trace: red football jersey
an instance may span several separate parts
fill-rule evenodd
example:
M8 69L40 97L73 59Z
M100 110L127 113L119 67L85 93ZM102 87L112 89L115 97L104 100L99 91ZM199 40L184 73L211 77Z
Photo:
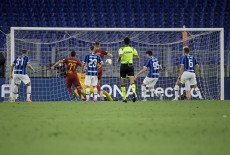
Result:
M82 64L78 59L74 58L65 58L67 59L63 59L63 63L67 64L66 65L66 73L69 74L76 73L77 66L80 66L81 68Z
M100 56L103 60L104 55L107 55L107 52L105 50L97 49L95 50L95 54L101 55Z

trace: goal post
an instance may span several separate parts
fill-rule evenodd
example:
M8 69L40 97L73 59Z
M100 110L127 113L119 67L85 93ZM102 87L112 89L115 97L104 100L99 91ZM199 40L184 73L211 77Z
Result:
M20 54L20 49L27 49L31 58L31 64L35 67L36 73L32 74L27 70L32 82L32 98L36 101L71 100L70 95L66 92L64 76L59 78L59 71L51 71L50 67L56 60L69 56L71 50L77 51L77 57L82 61L83 54L87 54L89 45L94 45L98 40L101 44L101 48L117 57L119 48L123 46L123 40L126 36L131 38L131 46L137 49L141 59L134 62L135 74L141 69L146 59L145 54L146 50L152 50L154 56L158 57L165 69L161 73L156 88L157 91L164 93L164 99L171 100L173 96L173 90L179 71L179 60L183 53L183 41L182 32L188 32L188 46L191 50L191 54L198 58L198 64L200 60L200 71L198 75L198 84L202 93L206 99L216 99L224 100L224 28L80 28L24 27L11 27L9 38L7 42L7 66L6 77L9 77L9 68L16 56ZM101 85L103 89L109 92L114 99L121 100L119 72L119 64L115 62L117 58L113 58L113 65L104 67L104 72ZM136 81L137 89L141 89L141 84L146 74L144 74ZM21 97L25 90L25 86L21 86L20 90L22 90ZM138 99L142 96L141 91L137 91ZM150 99L156 99L153 94L149 94ZM194 98L197 96L194 93ZM23 100L23 97L18 98ZM130 91L131 89L126 90Z

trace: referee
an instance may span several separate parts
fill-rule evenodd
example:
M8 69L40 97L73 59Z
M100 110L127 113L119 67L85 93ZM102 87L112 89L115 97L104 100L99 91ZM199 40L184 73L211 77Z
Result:
M123 102L127 103L126 96L126 86L125 88L126 76L128 76L129 77L131 86L132 86L133 96L133 102L137 101L136 100L136 94L135 96L136 91L136 87L134 83L134 74L133 59L139 59L138 53L137 52L135 48L129 46L131 41L128 37L124 39L124 41L125 47L121 47L119 50L119 56L117 60L117 62L119 62L121 61L120 73L121 81L121 88L123 96Z

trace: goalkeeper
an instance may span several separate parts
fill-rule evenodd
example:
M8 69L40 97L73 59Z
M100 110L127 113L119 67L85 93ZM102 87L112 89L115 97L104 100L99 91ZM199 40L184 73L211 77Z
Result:
M85 82L85 77L86 73L80 74L82 73L77 73L78 78L79 78L82 89L81 88L81 93L85 95L86 95L86 85L84 84ZM109 95L109 93L104 90L103 89L103 94L111 101L113 101L112 97ZM90 94L94 93L93 87L91 85L90 88ZM75 93L80 97L77 91L77 89L75 89ZM81 96L83 100L85 99L83 95Z

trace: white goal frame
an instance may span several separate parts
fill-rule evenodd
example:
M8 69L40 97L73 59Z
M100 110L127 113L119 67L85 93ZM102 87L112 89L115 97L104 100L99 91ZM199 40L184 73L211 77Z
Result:
M11 53L11 57L10 59L12 64L15 58L15 51L14 53L15 47L15 40L14 35L15 30L21 30L46 31L44 30L49 31L162 31L160 32L166 31L170 32L177 31L182 31L180 32L187 31L185 32L194 31L213 31L220 32L220 62L221 90L221 94L220 99L223 100L224 100L224 28L73 28L53 27L11 27L10 29Z

